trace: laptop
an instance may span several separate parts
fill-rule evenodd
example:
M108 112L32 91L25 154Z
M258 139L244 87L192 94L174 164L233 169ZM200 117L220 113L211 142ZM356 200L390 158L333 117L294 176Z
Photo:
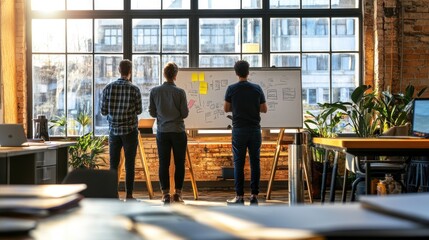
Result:
M24 129L22 124L0 124L0 146L3 147L19 147L28 146L28 144L23 144L27 142L27 138L25 134Z
M415 100L414 98L413 108L412 123L412 127L411 132L413 136L428 138L429 138L429 98L416 98Z

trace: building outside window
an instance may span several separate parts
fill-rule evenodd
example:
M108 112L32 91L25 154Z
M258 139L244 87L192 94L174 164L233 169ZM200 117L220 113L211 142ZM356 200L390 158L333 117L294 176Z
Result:
M205 0L122 0L27 0L31 5L28 22L31 44L28 55L29 71L32 87L29 92L32 105L32 117L43 114L49 119L56 117L65 117L68 121L67 131L52 128L50 134L54 136L78 136L83 131L76 122L80 113L87 113L93 121L86 131L93 130L97 136L107 134L107 119L100 114L100 95L105 85L119 77L118 64L122 59L127 58L133 61L133 82L141 89L143 106L147 110L150 89L162 83L162 66L169 61L174 61L182 68L231 68L238 59L248 60L252 67L301 67L303 109L318 112L317 102L349 101L351 92L361 81L362 75L361 0ZM145 110L139 117L143 118L150 117Z

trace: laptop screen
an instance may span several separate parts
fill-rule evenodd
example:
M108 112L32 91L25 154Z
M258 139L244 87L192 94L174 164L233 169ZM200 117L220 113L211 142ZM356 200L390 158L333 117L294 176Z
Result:
M414 101L413 108L412 129L412 135L417 136L425 137L428 138L429 136L429 98L423 98L421 99L415 99Z

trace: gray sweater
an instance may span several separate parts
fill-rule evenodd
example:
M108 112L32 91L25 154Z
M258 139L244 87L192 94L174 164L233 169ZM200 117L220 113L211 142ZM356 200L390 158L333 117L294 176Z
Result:
M186 94L184 90L178 87L172 82L164 82L162 85L155 87L151 90L150 95L149 112L151 116L157 119L157 132L181 132L185 131L185 127L184 120L188 115L189 111L187 104Z

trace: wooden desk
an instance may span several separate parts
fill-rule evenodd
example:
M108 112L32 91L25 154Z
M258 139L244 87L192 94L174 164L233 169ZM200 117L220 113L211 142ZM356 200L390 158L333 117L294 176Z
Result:
M74 142L55 142L51 141L44 144L38 143L31 144L27 147L0 147L0 184L32 184L55 183L61 183L68 171L68 147L74 144Z
M313 142L316 146L335 151L336 153L343 152L356 156L424 156L429 154L429 139L397 139L375 138L314 138ZM368 195L371 186L371 183L369 178L369 174L366 174L366 191ZM335 176L334 172L332 173L331 189L333 189L335 181ZM370 173L370 162L366 161L366 171ZM335 162L338 158L336 157L334 161L333 172L336 171L337 162ZM331 202L333 197L331 193Z
M290 207L286 205L266 206L260 206L255 208L243 207L217 207L184 205L178 206L164 207L146 202L131 201L123 202L118 200L96 199L83 199L78 208L71 211L57 214L38 220L37 228L31 231L28 236L16 236L12 239L136 239L346 239L350 237L354 239L365 238L377 239L402 238L424 238L429 236L429 230L427 226L364 209L357 203L345 205L302 205ZM130 220L129 216L134 216L135 222Z

